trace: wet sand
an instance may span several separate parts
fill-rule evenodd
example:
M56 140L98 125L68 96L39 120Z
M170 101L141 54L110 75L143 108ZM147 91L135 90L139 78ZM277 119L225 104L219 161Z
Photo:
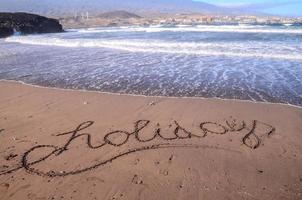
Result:
M58 199L92 200L115 199L212 199L220 200L231 199L260 199L273 200L283 199L298 200L302 198L302 108L284 105L213 99L146 97L40 88L13 82L0 81L0 200L21 199L41 200Z

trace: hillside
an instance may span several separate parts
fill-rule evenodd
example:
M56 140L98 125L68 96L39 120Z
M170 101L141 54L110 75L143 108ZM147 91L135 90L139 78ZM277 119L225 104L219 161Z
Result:
M42 0L44 1L36 0L0 0L0 11L16 11L29 12L43 14L54 15L73 14L77 12L90 12L90 14L97 14L108 11L119 10L125 10L131 12L139 13L154 12L168 13L191 12L214 13L220 13L235 12L232 10L228 9L201 2L196 2L189 0L154 0L150 1L142 0L87 0L86 1L80 0Z
M125 11L120 10L118 11L114 11L102 13L103 14L97 15L99 16L97 17L110 19L115 18L127 19L134 18L141 18L140 16L133 13L132 13Z

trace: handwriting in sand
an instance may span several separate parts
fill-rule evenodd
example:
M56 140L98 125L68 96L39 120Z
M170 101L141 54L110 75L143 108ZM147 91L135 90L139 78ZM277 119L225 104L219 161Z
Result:
M31 174L49 177L60 177L79 174L88 171L92 170L110 163L116 159L135 153L150 150L172 148L198 148L200 145L192 144L173 144L173 141L179 140L188 141L194 138L204 138L210 134L217 134L222 135L234 132L240 133L244 130L246 130L242 138L242 142L247 148L254 149L259 148L261 141L259 134L261 133L257 130L257 126L261 125L267 128L260 134L270 136L275 130L274 126L255 120L254 119L249 127L244 120L239 123L235 120L225 122L225 125L214 122L203 122L199 124L200 133L193 133L184 128L176 121L173 122L173 135L168 137L164 135L158 122L157 125L150 137L146 139L141 136L141 134L144 130L152 121L146 120L139 120L134 123L134 127L132 131L118 130L107 133L103 138L103 141L97 145L92 145L92 135L88 133L83 133L83 131L94 124L94 121L89 121L79 124L74 130L62 133L56 135L57 137L68 136L67 140L62 146L58 146L50 144L38 145L34 146L22 154L20 165L17 167L0 172L0 175L11 173L16 171L22 169ZM128 149L105 160L95 163L88 167L71 171L53 171L53 170L45 172L34 167L39 163L45 162L53 156L57 157L69 151L71 145L77 138L83 138L89 149L101 151L104 148L109 145L118 148L124 146L131 139L135 140L136 142L146 144L142 147ZM44 152L48 149L51 152L33 161L29 161L30 155L39 152ZM120 140L113 140L118 137ZM153 141L153 144L149 143ZM154 141L158 142L154 144Z

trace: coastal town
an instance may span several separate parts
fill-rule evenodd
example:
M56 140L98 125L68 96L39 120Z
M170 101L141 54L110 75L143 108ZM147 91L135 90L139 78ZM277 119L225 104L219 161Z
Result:
M262 16L244 15L240 16L230 15L214 15L192 14L182 14L168 15L162 14L157 16L155 15L143 16L132 13L125 11L113 11L111 12L103 13L98 15L94 15L90 16L88 12L79 13L75 13L74 16L70 16L62 18L60 18L60 22L67 28L91 27L94 26L125 26L129 25L138 26L163 25L239 25L243 24L258 25L283 25L287 26L298 25L302 25L302 17L298 18L292 17L266 16Z
M283 24L288 25L301 24L302 22L302 18L285 18L281 17L263 16L248 16L250 15L242 16L223 16L217 15L219 16L195 15L188 15L190 16L184 15L178 15L175 17L171 17L167 19L159 19L155 20L156 23L173 24L195 25L204 24L218 24L216 25L225 24L249 24L270 25L274 25Z

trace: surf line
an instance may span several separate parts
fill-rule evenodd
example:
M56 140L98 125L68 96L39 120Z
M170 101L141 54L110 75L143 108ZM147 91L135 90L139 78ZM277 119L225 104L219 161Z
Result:
M134 127L133 131L118 130L107 133L103 138L102 144L94 145L92 143L92 136L88 133L82 133L82 131L93 125L95 121L87 121L78 125L74 130L58 134L55 136L70 136L62 146L48 145L37 145L24 152L19 166L15 168L0 172L0 175L8 174L16 171L22 169L31 174L47 177L62 177L70 175L74 175L89 171L108 164L117 159L134 153L151 150L171 148L212 148L208 146L192 144L173 144L172 141L181 140L188 140L194 138L203 138L210 134L215 134L222 135L233 132L241 132L245 129L247 133L242 137L242 142L247 148L254 149L258 148L261 142L260 138L264 135L268 136L275 132L275 128L268 124L257 120L253 120L249 128L243 119L239 124L236 119L231 121L227 120L224 125L214 122L203 122L199 124L200 133L196 134L189 131L183 127L176 121L173 122L175 127L173 131L173 135L168 137L163 135L161 128L158 122L151 137L146 139L141 136L142 131L152 122L149 120L139 120L134 123ZM35 168L36 164L44 162L52 156L57 157L70 150L70 145L78 138L85 138L86 145L92 150L101 149L107 146L120 147L128 143L129 139L133 138L139 143L143 143L147 144L146 146L129 149L121 153L116 154L108 159L104 160L85 168L72 171L52 171L45 172ZM48 154L33 161L29 161L30 156L35 152L45 152L46 149L52 150ZM260 125L265 126L266 130L261 133L256 128ZM148 142L157 141L156 138L166 143L148 144ZM115 139L117 138L121 138L117 141Z

